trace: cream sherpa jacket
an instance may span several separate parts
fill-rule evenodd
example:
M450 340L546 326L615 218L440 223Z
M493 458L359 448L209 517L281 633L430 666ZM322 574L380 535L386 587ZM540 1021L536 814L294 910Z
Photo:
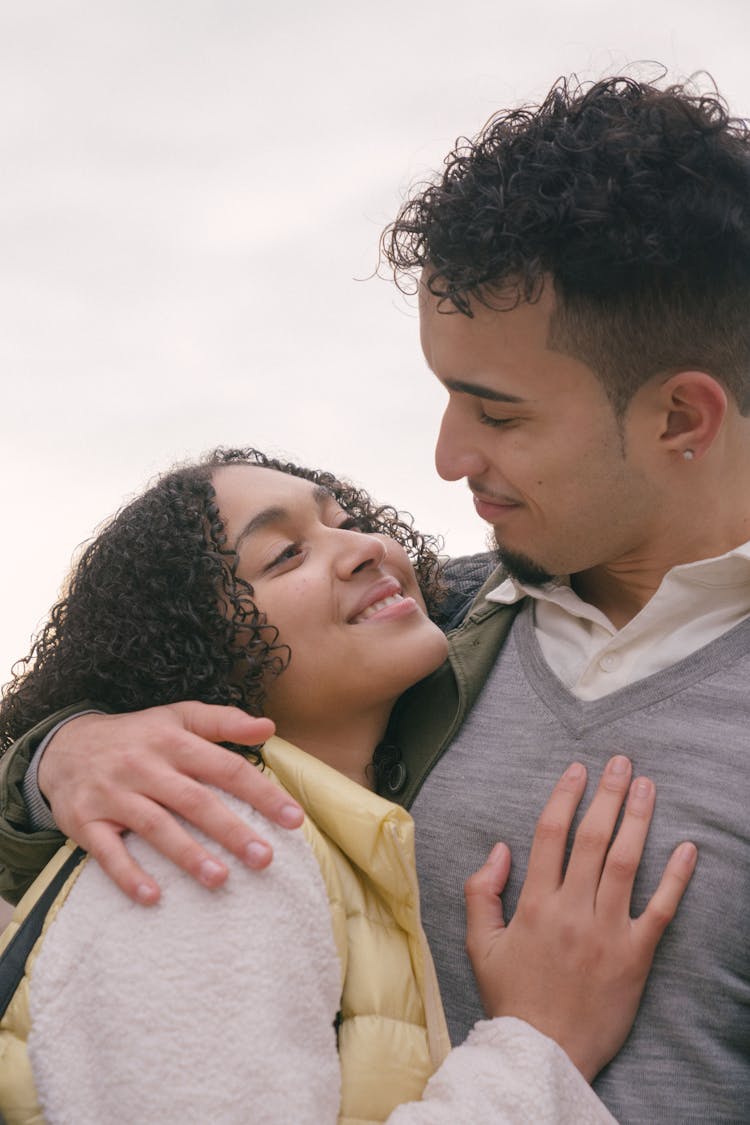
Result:
M285 832L267 824L258 814L230 798L233 807L274 844L275 862L265 872L250 872L229 855L230 881L221 890L208 893L141 841L131 838L128 846L164 888L161 905L147 911L126 901L92 861L85 866L41 944L31 972L29 1049L34 1078L47 1125L148 1125L210 1121L230 1125L331 1125L341 1119L343 1057L337 1052L334 1022L342 1006L342 964L350 971L328 870L321 876L321 837L367 881L391 883L389 911L416 918L417 930L410 935L413 980L406 980L399 965L391 995L426 999L428 1038L436 1062L443 1051L441 1013L432 992L433 971L418 921L409 815L277 739L266 750L285 787L308 809L323 810L314 831ZM611 1125L613 1119L558 1046L519 1021L504 1019L479 1023L465 1044L451 1052L430 1081L420 1101L411 1101L390 1113L389 1125L473 1125L478 1121L566 1125ZM399 1082L376 1053L355 1075L344 1073L344 1096L356 1101L363 1088L399 1101ZM0 1039L0 1108L8 1125L28 1125L41 1119L4 1100L3 1045ZM379 977L377 941L369 947L371 970L359 983L389 990L388 970ZM398 871L387 873L395 857L383 843L393 832L400 835ZM396 1037L402 1034L403 1001L393 1028ZM348 1121L378 1119L377 1112Z

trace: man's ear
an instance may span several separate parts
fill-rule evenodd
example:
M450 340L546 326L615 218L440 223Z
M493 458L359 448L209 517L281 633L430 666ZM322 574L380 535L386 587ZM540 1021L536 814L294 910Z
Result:
M698 459L710 449L723 423L728 407L727 393L719 382L709 374L699 371L683 371L672 376L660 385L659 396L663 411L664 424L660 439L663 449L689 460Z

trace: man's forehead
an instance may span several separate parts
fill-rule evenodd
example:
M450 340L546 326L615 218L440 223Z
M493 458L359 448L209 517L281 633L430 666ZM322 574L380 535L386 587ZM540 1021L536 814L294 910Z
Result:
M420 325L421 343L427 366L449 392L470 395L490 401L513 403L554 403L573 394L588 400L593 393L597 398L605 394L601 382L583 360L560 350L550 343L551 314L554 308L554 294L551 289L542 293L538 301L522 303L512 310L503 311L476 304L472 318L459 312L441 312L439 299L431 295L425 296Z
M420 295L420 334L423 351L428 364L441 378L459 378L472 366L474 359L484 363L490 355L500 362L548 350L550 318L554 307L554 293L545 291L534 303L522 302L512 309L490 307L477 299L471 303L471 317L457 310L446 301L429 293L422 287Z

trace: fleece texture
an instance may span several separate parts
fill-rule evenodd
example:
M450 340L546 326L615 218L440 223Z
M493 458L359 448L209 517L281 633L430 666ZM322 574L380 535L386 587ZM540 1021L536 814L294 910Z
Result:
M232 869L228 885L209 893L139 840L130 839L132 853L158 879L163 891L160 904L148 910L128 902L95 863L87 863L51 929L36 961L30 989L32 1026L29 1049L37 1089L47 1125L129 1125L133 1123L250 1122L277 1125L281 1122L336 1122L340 1080L334 1025L340 994L340 966L334 943L326 893L318 865L302 833L276 829L245 807L241 812L274 847L274 864L264 872L252 872L224 854Z
M48 930L33 966L30 987L31 1030L29 1048L34 1078L46 1125L179 1125L209 1121L225 1125L335 1125L340 1116L340 1071L334 1026L341 999L341 961L333 933L331 906L318 862L304 833L279 830L241 802L224 795L231 807L274 845L274 863L263 872L253 872L225 853L231 876L225 887L209 893L138 838L129 838L131 852L159 881L164 891L160 905L146 910L125 899L93 861L88 861ZM454 1048L430 1080L421 1100L399 1106L388 1118L390 1125L476 1125L480 1120L505 1125L611 1125L614 1120L558 1046L519 1020L480 1021L462 1046ZM16 1123L1 1097L0 1106L9 1125Z

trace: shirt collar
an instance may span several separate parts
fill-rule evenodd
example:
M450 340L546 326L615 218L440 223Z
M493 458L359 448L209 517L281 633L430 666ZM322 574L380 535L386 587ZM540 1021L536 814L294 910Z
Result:
M668 584L679 581L705 586L730 587L750 584L750 540L717 557L677 565L667 572L659 588L660 592ZM489 601L510 606L527 596L537 601L551 602L568 611L611 629L611 625L605 615L593 606L583 601L572 588L569 577L556 578L540 586L523 583L509 576L485 596Z

